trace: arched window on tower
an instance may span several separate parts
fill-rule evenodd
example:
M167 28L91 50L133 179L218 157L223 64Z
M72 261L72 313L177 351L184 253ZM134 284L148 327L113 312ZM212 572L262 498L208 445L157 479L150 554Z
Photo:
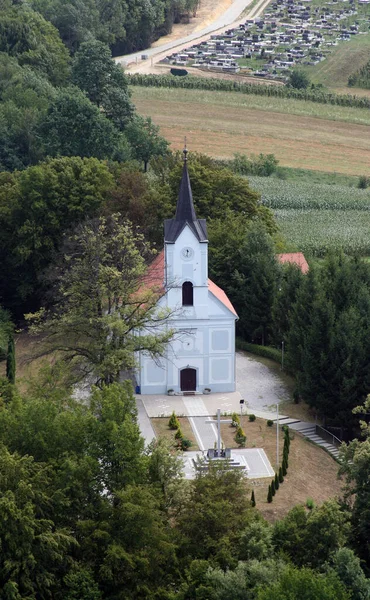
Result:
M185 306L193 306L193 285L191 282L187 281L183 283L182 288L182 305Z

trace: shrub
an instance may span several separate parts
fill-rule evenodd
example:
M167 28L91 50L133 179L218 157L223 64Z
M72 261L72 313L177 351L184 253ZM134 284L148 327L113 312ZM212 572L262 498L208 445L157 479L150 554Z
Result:
M176 432L175 437L176 440L181 440L183 439L183 435L181 430L180 427L179 427Z
M271 490L272 496L275 496L276 492L275 488L275 484L274 480L272 480L271 485Z
M282 467L282 473L284 477L287 475L288 465L287 461L284 459L283 458Z
M256 420L256 416L254 414L250 414L249 417L249 422L254 422Z
M239 425L238 427L234 438L236 443L240 446L245 446L246 440L247 439L245 434L243 430Z
M274 423L272 420L267 420L267 425L268 427L272 427Z
M180 446L181 450L185 451L189 449L192 445L192 443L189 439L185 438L182 438L180 442Z
M251 503L252 507L255 507L256 506L255 495L254 490L252 490L251 497Z
M275 477L274 482L276 492L279 488L279 480L278 475L279 474L275 473Z
M370 177L364 176L360 176L357 187L360 189L365 189L369 187L370 187Z
M284 478L282 468L280 465L279 469L279 473L278 475L279 479L279 483L283 483L284 482Z
M239 415L235 412L233 412L231 417L232 421L231 426L236 428L240 426L240 419Z
M238 337L236 340L236 345L237 349L241 350L273 360L276 362L281 363L281 351L275 348L267 346L263 346L246 342Z
M312 510L315 506L314 500L311 498L307 498L306 503L306 507L310 510Z
M267 498L267 502L270 503L272 502L273 498L272 492L271 489L271 485L269 485Z
M188 75L188 71L186 69L176 68L171 68L170 71L171 74L175 76L180 76L180 77Z
M180 424L178 419L175 413L175 411L173 411L169 420L168 427L173 430L176 430L180 428Z

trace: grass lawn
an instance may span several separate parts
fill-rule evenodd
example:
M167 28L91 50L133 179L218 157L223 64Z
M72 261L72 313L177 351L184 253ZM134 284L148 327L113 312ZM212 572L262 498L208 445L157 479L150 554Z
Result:
M363 175L369 171L370 157L370 112L366 110L318 104L294 100L243 95L238 93L196 90L157 88L146 88L137 86L133 88L133 100L140 114L151 117L154 123L160 127L160 132L170 143L173 149L181 149L186 135L191 150L205 153L220 158L231 158L237 151L244 154L273 153L283 166L328 172L335 172L347 175Z
M292 440L290 447L288 474L274 497L272 505L267 503L268 484L272 483L270 479L255 480L250 482L255 492L257 507L264 517L270 521L274 521L285 516L290 509L297 504L305 504L307 498L312 498L316 504L320 504L329 498L339 496L341 492L341 483L337 478L338 465L330 455L295 432L291 431ZM257 419L252 423L248 422L248 417L242 417L242 425L247 437L246 447L260 447L264 449L273 467L276 463L276 427L267 427L265 419ZM222 426L222 438L226 446L235 447L234 436L235 430L226 424ZM280 440L280 460L282 459L283 443L283 435L281 431Z
M176 441L175 436L176 431L169 428L168 425L169 418L152 418L151 422L157 437L163 437L167 439L171 444L175 445ZM189 439L192 443L190 450L194 451L199 450L197 442L190 425L189 421L187 417L178 417L180 424L181 430L183 434L184 438Z
M358 35L354 36L347 42L341 42L330 54L325 60L312 67L304 67L307 73L313 83L320 83L328 87L346 89L346 93L355 94L352 88L347 87L349 76L367 63L370 55L370 34L365 35Z

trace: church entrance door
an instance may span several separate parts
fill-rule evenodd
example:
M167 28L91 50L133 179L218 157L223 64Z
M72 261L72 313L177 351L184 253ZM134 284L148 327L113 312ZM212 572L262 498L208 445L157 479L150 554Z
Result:
M195 391L196 389L196 369L190 368L185 368L180 371L180 385L181 391Z

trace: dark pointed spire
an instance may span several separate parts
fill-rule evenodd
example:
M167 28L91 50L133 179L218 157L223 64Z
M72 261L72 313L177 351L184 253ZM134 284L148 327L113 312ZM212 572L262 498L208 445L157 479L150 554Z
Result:
M175 220L178 221L186 221L191 222L197 219L194 207L191 187L189 175L187 165L187 155L188 151L186 147L186 140L185 145L183 152L184 156L183 170L178 199Z
M184 158L183 169L178 198L175 218L170 220L165 221L165 241L174 243L187 223L199 241L207 241L206 223L204 219L199 220L196 216L193 200L190 180L187 165L187 157L188 151L186 145L186 138L183 152Z

